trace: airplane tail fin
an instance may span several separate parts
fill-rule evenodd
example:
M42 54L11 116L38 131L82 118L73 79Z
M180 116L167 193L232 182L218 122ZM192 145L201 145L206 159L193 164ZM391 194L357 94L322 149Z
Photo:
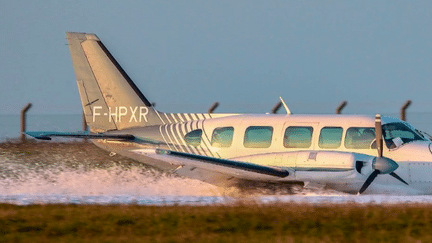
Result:
M83 109L87 123L91 131L99 133L111 130L119 130L132 127L158 125L163 123L158 113L125 72L100 40L95 34L83 33L67 32L66 37L68 41L74 69Z

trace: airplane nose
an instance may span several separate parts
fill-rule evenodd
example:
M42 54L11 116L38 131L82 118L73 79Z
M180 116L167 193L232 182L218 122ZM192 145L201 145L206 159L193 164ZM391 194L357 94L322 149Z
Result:
M432 155L432 143L430 143L429 146L429 150L431 153Z

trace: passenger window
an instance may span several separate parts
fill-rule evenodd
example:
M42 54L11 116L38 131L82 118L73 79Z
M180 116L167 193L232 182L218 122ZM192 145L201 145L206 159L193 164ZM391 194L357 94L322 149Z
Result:
M321 129L321 131L318 144L320 148L328 149L332 149L339 148L341 144L342 135L343 129L340 127L325 127Z
M199 146L201 142L202 132L201 128L196 130L192 131L186 134L184 138L184 139L188 146L189 145L195 147Z
M232 127L220 127L222 128L218 128L214 129L212 136L211 142L211 146L215 147L222 148L230 147L232 143L233 138L233 134L234 128Z
M246 129L244 140L244 146L247 148L266 148L270 147L272 138L273 128L274 127L266 126L251 126Z
M312 145L311 144L313 129L312 127L310 127L290 126L292 127L288 127L285 131L284 140L284 147L289 148L308 148Z
M352 127L347 130L347 131L345 139L345 147L351 149L370 149L371 145L375 138L375 130L374 128L362 127Z

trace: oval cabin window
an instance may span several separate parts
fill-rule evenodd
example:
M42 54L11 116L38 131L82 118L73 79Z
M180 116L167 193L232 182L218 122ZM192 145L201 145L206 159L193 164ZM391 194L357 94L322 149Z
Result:
M188 133L184 136L184 139L187 145L195 147L197 147L200 145L202 137L202 131L201 129L197 129L197 130L192 131Z

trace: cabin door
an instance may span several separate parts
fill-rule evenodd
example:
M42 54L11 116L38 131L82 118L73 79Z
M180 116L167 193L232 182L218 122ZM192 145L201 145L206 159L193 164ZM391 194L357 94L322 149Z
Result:
M286 122L282 130L283 146L283 150L284 152L280 158L280 166L293 168L297 167L297 157L298 151L313 150L315 149L316 139L317 135L319 131L316 131L318 127L319 123L295 122L297 123L290 122Z

